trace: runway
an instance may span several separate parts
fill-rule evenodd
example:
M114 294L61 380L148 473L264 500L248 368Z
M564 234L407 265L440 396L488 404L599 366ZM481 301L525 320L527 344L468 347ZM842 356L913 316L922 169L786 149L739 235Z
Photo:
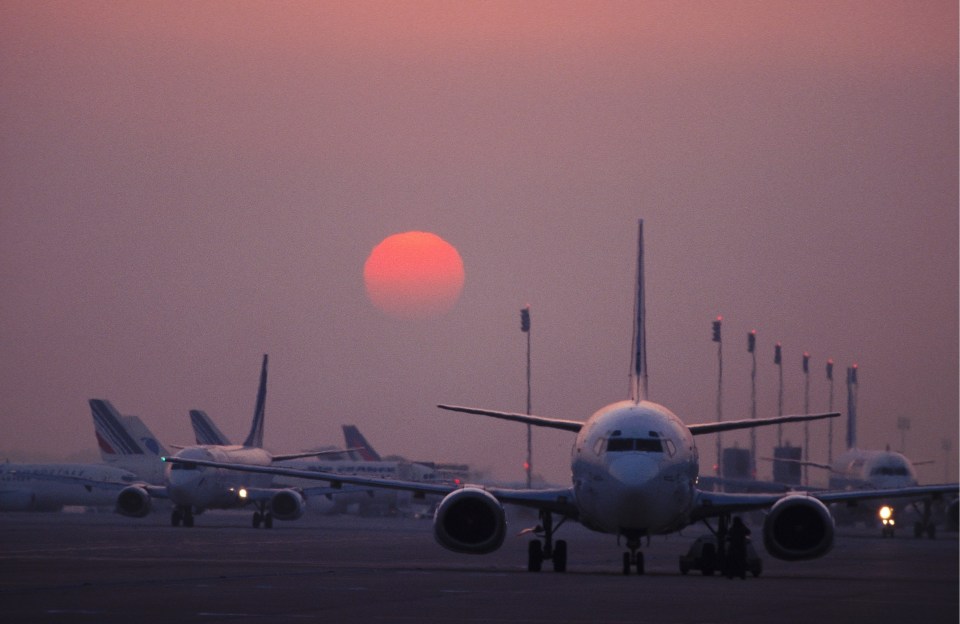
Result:
M276 522L272 530L253 530L246 512L204 513L192 529L170 527L167 514L157 513L143 519L129 519L110 513L0 514L0 611L4 621L57 623L308 622L468 622L503 623L587 622L726 623L750 624L830 622L865 623L915 621L930 624L958 621L958 534L941 532L936 540L916 539L906 532L891 541L865 529L841 530L832 553L813 562L787 563L765 556L758 526L753 527L755 542L765 564L761 577L742 580L679 574L678 557L704 529L691 527L684 535L653 539L645 549L647 575L624 577L620 572L621 550L614 537L594 534L577 525L565 525L557 535L569 541L569 568L566 574L526 572L526 538L511 537L496 554L472 557L448 552L434 542L430 520L309 515L295 522ZM512 523L514 535L530 520Z

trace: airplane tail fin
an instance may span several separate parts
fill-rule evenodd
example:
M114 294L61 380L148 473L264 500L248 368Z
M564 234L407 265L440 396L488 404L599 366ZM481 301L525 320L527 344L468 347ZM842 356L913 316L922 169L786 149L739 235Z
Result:
M633 335L633 349L631 361L631 398L638 402L647 398L648 388L648 379L646 349L645 318L644 259L643 236L643 219L638 221L638 247L637 274L634 315L635 319Z
M268 355L264 354L262 362L262 367L253 420L250 432L243 444L246 447L252 447L261 448L263 444L265 402L266 395Z
M146 455L156 457L162 457L169 454L166 448L160 443L152 432L138 416L132 415L122 415L121 419L128 433L137 441L138 445Z
M109 401L100 399L90 399L89 403L95 427L95 434L101 457L104 462L114 462L126 457L144 455L144 449L130 433L124 423L123 418L116 409Z
M190 410L190 414L191 422L197 444L204 445L231 445L230 440L219 429L205 412L200 410Z
M342 425L346 446L349 449L355 449L363 461L381 461L381 457L373 448L361 433L357 427L352 425Z

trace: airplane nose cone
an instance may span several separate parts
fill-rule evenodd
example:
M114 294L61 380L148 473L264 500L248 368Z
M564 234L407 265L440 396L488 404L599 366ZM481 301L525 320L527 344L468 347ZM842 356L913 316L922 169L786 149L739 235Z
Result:
M631 453L612 458L609 463L609 476L622 487L628 490L641 489L655 478L658 472L658 464L656 460L648 455Z

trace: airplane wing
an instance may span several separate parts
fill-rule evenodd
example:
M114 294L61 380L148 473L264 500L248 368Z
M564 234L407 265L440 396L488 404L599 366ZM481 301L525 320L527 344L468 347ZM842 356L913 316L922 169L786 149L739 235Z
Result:
M750 419L690 425L688 427L692 435L700 435L725 431L788 423L840 417L840 413L836 412L801 415L790 415L766 418Z
M355 489L376 488L412 492L416 497L430 494L444 496L456 490L468 487L477 487L490 493L501 502L547 510L575 518L578 512L574 502L574 494L572 488L537 489L513 489L455 484L450 483L444 484L397 480L338 474L274 466L258 466L193 459L189 460L173 457L164 457L165 462L211 467L238 471L291 477L329 482L332 489L329 493L334 493L341 490L344 484L364 487Z
M471 414L481 415L533 425L564 430L578 433L583 426L583 422L544 417L510 412L505 412L459 406L441 404L436 407L446 410Z
M826 504L831 503L854 502L882 498L921 498L929 496L936 498L947 496L957 496L960 484L940 484L942 485L920 486L904 488L820 491L814 492L798 491L763 494L747 494L712 492L698 490L695 507L690 517L694 521L727 513L734 513L767 508L786 496L800 496L814 498Z

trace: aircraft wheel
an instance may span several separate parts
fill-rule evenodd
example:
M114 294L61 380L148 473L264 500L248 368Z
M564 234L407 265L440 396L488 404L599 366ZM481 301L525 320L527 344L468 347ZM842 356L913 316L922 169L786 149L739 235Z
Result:
M171 526L175 527L179 527L181 523L182 519L182 514L179 509L174 509L171 514Z
M273 520L272 516L269 512L264 514L264 528L269 529L273 528Z
M630 575L631 563L631 558L629 552L625 552L623 555L623 575Z
M528 545L528 571L533 572L539 572L542 568L543 556L542 543L538 540L531 540Z
M645 567L644 554L641 552L636 552L636 560L635 564L638 575L644 575L645 571Z
M252 525L255 529L259 528L262 522L262 515L258 512L254 512L252 520Z
M188 528L194 526L194 521L193 514L189 511L185 511L183 517L183 526Z
M566 572L567 556L567 542L564 540L558 540L555 545L553 556L553 566L555 572Z

